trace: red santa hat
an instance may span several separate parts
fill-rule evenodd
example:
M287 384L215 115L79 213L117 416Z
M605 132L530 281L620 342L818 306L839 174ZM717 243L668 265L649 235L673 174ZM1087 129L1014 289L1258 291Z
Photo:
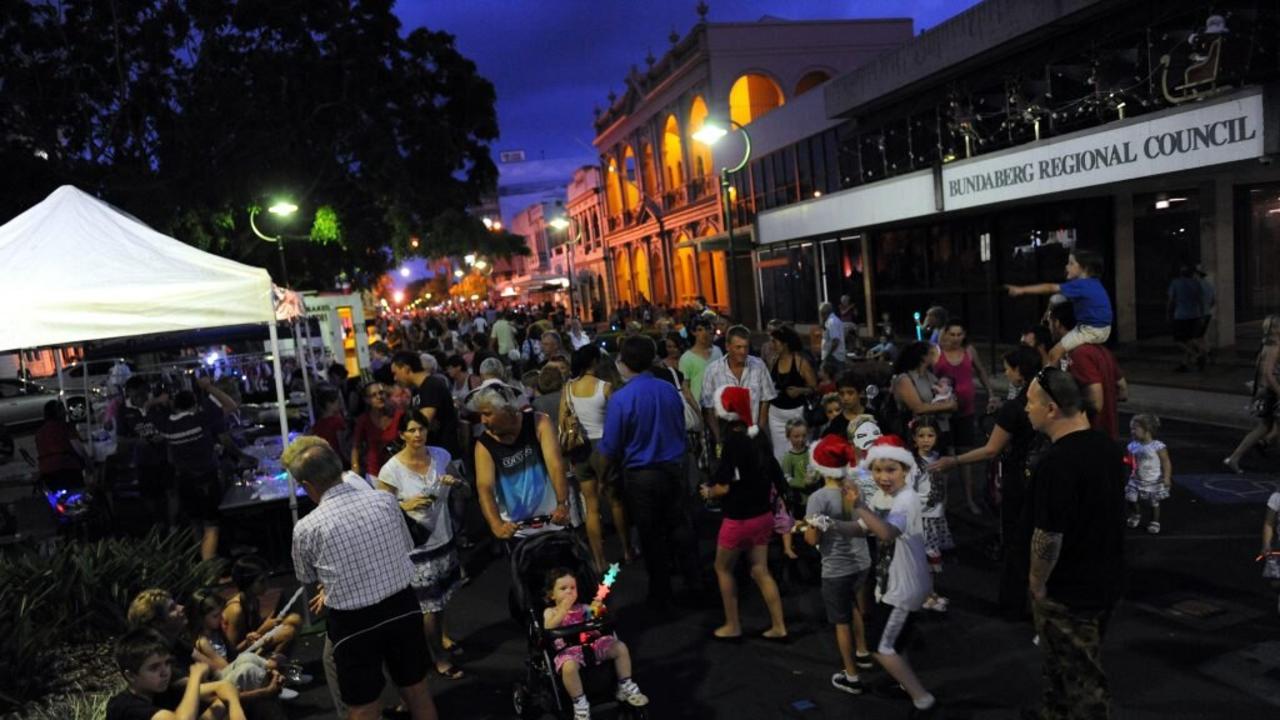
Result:
M819 474L825 477L836 478L843 478L848 476L851 467L856 461L856 455L853 447L842 434L828 434L810 446L810 466Z
M902 438L896 435L884 435L874 441L868 449L860 466L869 470L871 465L877 459L889 459L897 461L906 466L908 475L917 471L917 466L913 455L907 448Z
M754 422L751 410L751 400L749 390L745 387L726 385L717 389L713 395L713 403L716 414L719 418L729 421L740 421L746 424L748 436L755 438L759 433L759 428Z

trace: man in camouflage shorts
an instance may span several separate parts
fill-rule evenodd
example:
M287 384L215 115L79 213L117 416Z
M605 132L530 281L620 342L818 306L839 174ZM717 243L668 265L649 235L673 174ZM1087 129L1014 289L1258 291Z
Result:
M1123 545L1125 522L1124 490L1127 477L1123 450L1106 433L1091 429L1081 388L1069 373L1047 366L1036 377L1028 389L1026 410L1032 426L1053 441L1034 469L1031 488L1035 530L1032 538L1029 582L1034 620L1044 658L1043 702L1038 717L1042 720L1109 719L1110 697L1101 661L1101 643L1112 611L1120 596L1124 572Z

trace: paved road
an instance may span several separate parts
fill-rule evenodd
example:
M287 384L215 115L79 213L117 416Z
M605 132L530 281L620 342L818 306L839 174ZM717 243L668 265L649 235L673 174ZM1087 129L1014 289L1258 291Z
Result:
M1259 473L1240 478L1219 473L1220 459L1239 432L1169 421L1162 437L1171 449L1178 483L1165 508L1165 532L1155 537L1138 530L1129 534L1130 588L1106 642L1105 661L1123 718L1265 718L1280 713L1280 627L1275 591L1263 584L1255 558L1265 496L1275 487L1280 453L1249 459ZM794 585L784 599L793 642L782 646L756 639L729 646L708 639L719 618L718 610L691 611L675 619L655 620L636 601L645 585L641 566L625 566L613 597L622 636L637 660L636 678L652 699L650 718L730 718L740 720L787 718L904 718L909 704L873 694L857 698L834 691L827 683L838 662L831 631L824 625L817 588ZM944 704L946 718L1003 718L1038 699L1039 655L1029 626L994 618L996 567L977 550L988 525L958 510L951 517L962 547L949 561L938 587L953 600L950 614L926 618L911 656L924 682ZM481 550L470 558L475 580L454 600L449 626L468 649L463 666L471 677L461 681L432 680L442 718L509 718L511 683L519 676L524 655L524 636L506 610L507 567L504 560ZM292 703L291 718L331 717L326 690L317 686ZM765 610L750 585L742 590L747 630L765 628ZM704 527L702 552L709 559L713 527ZM313 637L300 648L304 658L319 656ZM883 684L882 673L868 674L871 685ZM961 500L958 486L952 488L951 501Z

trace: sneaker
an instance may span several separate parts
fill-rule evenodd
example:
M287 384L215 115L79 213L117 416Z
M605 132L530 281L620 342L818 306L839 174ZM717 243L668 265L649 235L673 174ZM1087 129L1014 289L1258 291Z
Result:
M573 720L591 720L591 713L590 706L585 700L585 695L580 702L575 701L573 705Z
M648 698L640 690L637 684L632 679L628 679L619 685L615 694L616 699L629 705L635 707L642 707L648 705Z
M855 654L855 666L859 669L874 669L875 665L873 658L871 654L859 655L861 654Z
M1147 532L1150 534L1159 534L1161 530L1161 526L1159 522L1153 521L1147 525Z
M839 671L832 675L831 682L832 686L841 691L854 695L861 695L865 690L860 678L849 678L844 671Z
M279 696L280 701L288 701L296 699L299 695L297 691L287 687L281 689Z
M922 605L923 609L945 614L948 610L949 602L946 598L939 596L935 596L927 599Z
M313 676L304 672L301 666L297 665L288 665L284 674L286 684L291 685L308 685L314 680Z
M1136 528L1140 525L1141 521L1141 514L1131 514L1127 519L1127 524L1129 528Z

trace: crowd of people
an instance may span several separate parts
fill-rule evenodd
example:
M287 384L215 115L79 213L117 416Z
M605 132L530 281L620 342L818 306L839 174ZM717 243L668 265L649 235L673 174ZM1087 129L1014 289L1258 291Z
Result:
M283 463L317 505L294 529L293 564L298 581L318 589L313 609L327 614L326 672L340 715L377 717L385 667L413 718L435 717L425 677L463 678L461 642L447 632L446 609L466 578L462 553L485 539L504 545L543 531L582 531L595 569L640 558L647 576L646 604L660 617L680 606L704 606L717 590L724 617L711 639L735 643L743 634L736 569L743 559L770 617L764 639L782 641L789 635L770 545L782 547L782 573L804 579L806 562L813 564L840 664L830 683L850 695L864 692L860 674L878 665L902 687L917 713L930 713L937 703L905 658L918 613L949 610L939 584L945 556L956 546L947 518L959 506L974 516L998 513L999 609L1009 620L1032 620L1045 656L1043 718L1105 714L1108 698L1100 646L1122 586L1125 527L1161 533L1160 502L1170 497L1172 464L1155 416L1137 415L1122 447L1118 411L1128 387L1116 359L1104 345L1113 319L1096 255L1072 253L1065 282L1010 289L1010 293L1063 295L1001 360L1008 391L1002 395L970 344L965 323L938 306L926 312L920 341L897 342L890 331L860 358L848 352L844 308L821 307L822 327L806 342L788 323L770 322L765 340L701 305L677 318L651 306L597 334L554 307L407 317L377 327L369 378L347 380L339 367L314 389L318 419L285 453ZM185 638L223 661L192 662L184 695L170 677L165 701L175 707L220 702L229 714L261 712L285 684L291 618L259 619L252 586L220 611L235 623L194 620L193 633L181 634L172 597L120 643L119 661L134 694L163 707L154 660ZM1259 427L1225 463L1234 469L1248 446L1275 431L1279 322L1269 322L1259 364ZM269 660L256 688L204 682L246 652ZM577 609L575 579L548 577L546 621L553 628ZM620 641L595 654L617 665L619 701L639 704L644 697L630 675L633 659ZM578 674L584 661L571 653L555 661L579 718L590 717ZM185 401L156 431L181 441L183 412L198 429L215 420ZM201 519L202 467L193 464L178 481L193 519ZM701 522L717 524L714 560L704 565L696 543ZM1276 495L1262 543L1269 554L1280 498ZM963 504L946 501L952 472L965 493ZM148 400L141 392L130 403L145 414Z

